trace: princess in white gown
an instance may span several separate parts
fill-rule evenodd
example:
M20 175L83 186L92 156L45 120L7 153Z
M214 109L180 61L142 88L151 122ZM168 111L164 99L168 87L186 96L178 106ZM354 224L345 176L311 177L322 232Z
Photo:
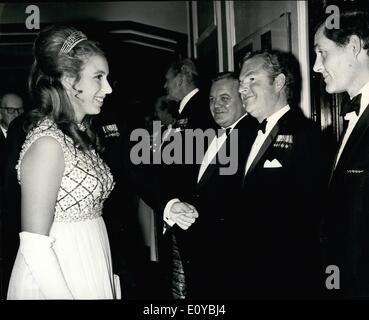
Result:
M103 203L114 187L113 178L108 167L101 159L95 150L98 143L89 125L88 116L99 113L104 97L112 91L107 79L109 71L107 62L101 50L82 33L73 28L61 27L50 27L40 33L35 42L35 62L31 71L31 92L40 106L33 114L33 123L23 146L17 167L18 177L22 191L22 231L20 235L20 245L10 280L7 299L121 299L119 277L113 274L109 241L102 215Z

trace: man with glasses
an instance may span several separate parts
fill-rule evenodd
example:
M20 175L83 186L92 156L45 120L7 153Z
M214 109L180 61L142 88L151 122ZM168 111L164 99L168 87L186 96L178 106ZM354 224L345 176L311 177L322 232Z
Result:
M0 225L1 231L5 231L1 224L5 225L4 221L5 217L5 206L4 202L5 198L4 194L3 194L5 186L5 168L7 160L8 151L8 147L6 141L9 125L16 117L23 113L23 101L21 97L13 93L7 93L2 96L0 103L0 217L1 215ZM1 252L2 272L5 272L6 267L5 263L5 259L3 250L5 248L1 243ZM3 280L5 275L1 274L1 289L2 297L6 290L7 282ZM3 233L0 231L0 236L3 237ZM12 139L7 143L10 144ZM7 225L8 228L8 222Z
M0 137L0 141L6 138L9 125L14 119L24 111L23 106L23 102L22 98L15 94L11 93L7 93L2 97L0 107L0 130L1 128Z
M21 97L13 93L7 93L2 96L0 103L0 168L1 172L0 177L0 186L1 188L3 168L4 164L6 151L4 146L6 145L5 140L7 137L7 133L10 123L24 111L23 106L23 101Z

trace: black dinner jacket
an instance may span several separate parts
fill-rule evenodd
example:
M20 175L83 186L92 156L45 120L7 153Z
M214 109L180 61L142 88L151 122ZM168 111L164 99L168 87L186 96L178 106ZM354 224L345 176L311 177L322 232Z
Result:
M334 171L329 186L328 199L323 232L328 266L332 264L339 266L341 279L341 289L339 293L346 297L369 297L369 107L367 107L351 133Z
M243 165L247 157L256 135L256 119L247 114L234 128L218 152L217 156L225 152L232 157L237 166L237 171L231 175L221 174L221 168L225 169L230 164L223 164L218 161L210 163L197 183L194 191L193 200L187 201L195 205L199 213L199 217L193 225L186 231L177 234L177 238L184 237L182 254L187 262L185 266L188 296L193 299L224 299L238 297L239 293L234 291L233 285L229 281L230 275L233 271L233 265L237 264L238 256L235 252L242 249L243 245L239 245L234 241L233 226L239 224L239 218L237 202L244 169ZM234 140L236 144L229 143ZM233 139L237 136L237 140Z
M297 110L291 109L281 117L268 136L243 180L240 200L239 204L242 209L240 213L239 228L235 227L234 232L239 235L239 242L244 243L244 250L247 262L238 264L239 283L242 287L247 284L248 289L244 291L245 296L254 297L315 297L321 285L320 272L321 272L318 229L320 220L320 199L322 184L322 166L324 162L322 158L320 130ZM267 160L272 161L277 159L281 167L272 168L266 166Z
M3 182L5 170L4 166L5 160L6 151L5 150L6 143L6 139L1 129L0 130L0 215L1 217L3 202Z
M203 213L198 220L199 223L206 219L211 219L219 217L223 218L229 215L227 211L228 201L222 201L223 197L227 199L232 199L232 195L241 182L243 177L244 164L249 153L253 142L256 136L257 124L257 120L250 115L246 115L243 119L240 120L227 138L227 139L218 152L217 157L219 153L224 153L234 158L231 160L237 163L237 171L232 175L222 175L220 169L224 169L230 165L222 164L218 160L209 164L200 179L196 185L196 190L194 203L198 204L199 208ZM236 145L233 146L229 143L235 134L237 135ZM222 198L216 198L217 194ZM218 204L225 204L225 206L221 206ZM208 215L203 214L207 211ZM214 213L220 213L216 216ZM236 146L237 150L233 150Z
M155 200L150 203L155 212L159 252L159 258L163 265L168 267L167 273L171 274L172 256L172 233L176 236L179 249L181 254L185 252L188 245L188 239L185 234L188 230L183 230L175 224L163 234L164 223L163 216L165 207L169 200L176 198L189 203L193 204L193 196L197 181L197 174L201 163L196 162L198 152L204 153L207 148L207 142L206 140L203 148L198 148L195 142L192 146L186 146L185 139L185 129L197 129L204 130L211 129L216 130L218 127L213 118L210 112L208 95L204 94L201 89L188 101L172 128L173 138L181 141L182 163L177 163L156 165L152 165L155 171L154 174L147 174L154 177L154 183L152 184L155 188L151 194L155 194ZM161 154L165 153L166 147L169 147L170 141L164 141L160 150ZM192 156L192 163L186 163L185 160L189 152ZM185 253L182 260L185 269L188 262ZM142 199L146 202L145 198Z
M168 201L174 198L178 198L183 201L192 200L193 192L196 186L198 170L201 164L196 159L198 158L197 153L205 153L209 141L205 140L204 148L197 148L196 141L192 144L192 148L186 146L185 139L185 129L200 129L204 131L208 129L218 130L218 126L215 122L210 112L208 96L199 91L187 102L182 112L178 117L173 127L174 133L182 142L182 163L178 164L174 163L168 165L162 164L158 177L157 185L160 185L161 194L159 204L159 211L162 212ZM186 155L190 152L192 155L192 163L186 163ZM161 151L163 153L169 142L164 142Z
M193 145L191 149L186 148L185 142L185 129L198 129L205 130L210 128L216 130L218 127L214 121L210 112L208 96L201 91L199 91L188 101L172 128L173 134L182 141L181 148L182 162L178 164L174 163L170 164L165 164L162 160L162 164L136 165L134 166L127 155L124 162L128 172L133 186L141 198L155 211L156 227L156 233L159 243L159 251L160 259L169 259L171 241L166 241L170 239L172 232L181 233L182 229L175 225L167 231L163 238L163 232L164 222L163 217L164 209L169 200L179 198L181 201L192 200L194 191L196 186L197 173L200 164L192 159L192 164L185 164L185 156L187 152L190 152L196 160L196 145ZM163 142L162 147L155 150L162 153L169 144L171 140ZM125 143L128 156L132 146L132 142L126 141Z
M6 292L11 273L19 246L19 233L21 230L21 189L17 177L16 165L17 165L21 149L26 137L26 133L23 128L23 125L26 117L26 113L23 113L11 122L8 129L4 153L1 153L1 157L4 157L3 195L3 213L2 217L3 229L3 239L6 239L6 245L3 246L3 290L4 288L3 296L6 296Z
M2 171L1 172L0 177L2 177L3 173L4 164L5 160L5 153L6 139L1 129L0 130L0 167Z

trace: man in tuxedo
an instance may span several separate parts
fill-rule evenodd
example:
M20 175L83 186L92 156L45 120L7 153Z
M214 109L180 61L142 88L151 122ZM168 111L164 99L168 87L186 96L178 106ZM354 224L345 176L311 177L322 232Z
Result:
M320 259L318 230L319 218L319 201L321 180L320 131L291 104L295 90L295 70L291 69L293 58L291 54L274 51L256 51L244 57L240 74L240 93L247 112L258 120L260 126L244 166L238 223L234 230L238 240L234 241L244 244L238 255L243 256L234 267L238 276L236 284L243 298L295 298L316 297L320 279Z
M335 281L334 287L341 290L330 290L332 294L347 298L369 297L369 182L369 75L369 16L368 12L352 10L347 12L341 11L339 17L339 29L331 28L325 21L318 27L314 41L316 56L314 71L322 74L328 93L336 93L347 92L350 98L349 102L343 105L341 112L345 119L344 128L335 158L332 162L331 176L329 186L327 206L323 222L324 246L326 253L326 265L336 265L339 269L339 274L335 272L336 280L338 275L340 282Z
M7 93L2 96L0 104L0 161L2 171L5 160L5 140L7 136L7 131L10 123L19 115L24 111L23 106L23 102L22 98L17 95L13 93Z
M2 288L1 296L5 298L12 268L14 263L19 244L20 220L20 188L17 179L15 167L19 157L20 150L25 138L25 133L22 127L24 118L24 114L19 116L23 111L23 101L21 97L12 93L7 93L1 98L0 115L0 171L0 202L1 224L1 254L3 265L3 272L1 276ZM6 239L6 246L3 240Z
M159 243L159 257L174 267L168 272L172 273L172 296L176 299L182 299L186 297L186 284L185 275L192 246L189 242L187 233L188 229L198 216L196 209L185 200L192 200L193 191L196 184L196 179L199 165L196 161L198 152L204 152L203 148L198 148L194 140L189 148L185 142L185 133L187 129L193 130L198 129L202 131L211 128L216 128L217 126L212 117L209 108L208 95L202 92L197 86L199 75L193 62L187 58L174 61L169 68L165 76L166 80L164 87L167 91L168 98L179 101L179 107L177 119L172 128L163 134L163 142L160 150L163 159L166 146L170 143L172 137L181 141L181 163L164 164L160 167L157 184L160 188L158 206L154 209L158 213L158 234L163 234L164 225L164 236Z
M182 130L187 128L192 129L199 128L205 130L209 128L215 128L216 126L208 108L208 93L203 92L198 88L199 76L195 64L187 58L177 60L172 63L165 76L166 80L164 87L167 91L168 98L178 101L180 103L178 111L179 115L174 127L180 127Z
M239 223L237 200L239 196L239 187L242 177L243 167L238 165L244 163L256 134L257 121L252 117L246 114L238 91L239 85L238 78L231 72L221 72L212 81L209 98L212 116L219 127L219 135L212 140L205 154L198 171L192 204L194 204L199 213L199 217L188 231L191 247L191 255L190 262L187 267L188 296L193 299L224 299L237 298L240 294L234 290L234 265L238 263L239 255L238 250L243 250L243 245L234 241L233 226ZM234 166L228 173L224 169L229 169Z
M169 185L169 186L163 194L162 202L166 204L164 220L169 226L173 226L174 224L169 215L171 206L178 201L174 199L181 195L184 198L190 198L195 185L198 168L198 163L196 163L196 152L205 150L198 150L195 143L192 144L192 150L186 150L184 131L187 129L193 130L198 129L204 130L218 128L209 110L209 98L207 94L201 93L197 85L199 76L194 63L188 58L174 61L166 74L166 81L164 87L166 88L168 98L173 100L180 101L178 113L176 121L172 128L163 134L163 142L161 150L164 150L169 140L166 136L171 134L179 136L183 146L181 162L163 166L164 170L161 171ZM190 161L186 161L186 154L191 151L193 156Z

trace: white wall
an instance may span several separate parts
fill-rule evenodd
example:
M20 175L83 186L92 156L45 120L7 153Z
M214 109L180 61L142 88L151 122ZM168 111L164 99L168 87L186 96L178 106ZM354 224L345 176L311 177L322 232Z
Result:
M60 2L48 2L40 3L36 2L0 4L0 23L24 23L27 16L25 12L27 5L33 4L39 6L41 22L59 22L68 19L81 19L94 18L109 21L132 21L183 33L187 33L187 26L186 5L186 1L117 1L115 2L70 2L66 3Z
M292 51L297 56L298 48L297 15L297 8L296 1L234 1L234 9L235 21L237 22L236 29L236 43L248 36L280 16L282 13L291 12L291 29Z
M307 6L306 1L233 1L234 8L235 30L235 40L236 44L279 17L286 12L290 12L291 33L292 53L299 59L301 68L302 80L301 107L307 117L311 117L310 92L310 67L308 57L308 52L307 25L307 19L304 19L305 10ZM299 26L298 22L298 18L302 20Z

